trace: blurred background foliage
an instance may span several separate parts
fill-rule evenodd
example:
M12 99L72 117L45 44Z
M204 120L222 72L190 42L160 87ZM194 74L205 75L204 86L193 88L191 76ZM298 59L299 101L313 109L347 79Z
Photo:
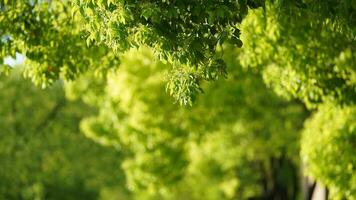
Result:
M60 83L56 83L50 88L43 90L37 88L28 81L24 81L19 73L20 69L16 69L10 77L1 77L0 82L0 156L1 169L0 174L0 199L99 199L106 191L115 189L119 199L127 199L128 193L124 186L124 180L123 173L120 169L120 153L111 148L101 147L80 133L77 125L82 117L94 112L94 110L79 102L68 102L65 97Z
M230 70L228 79L204 86L204 94L198 97L194 106L187 108L172 103L172 99L164 92L167 68L163 63L154 60L152 51L146 48L128 51L121 58L121 64L117 71L110 73L105 81L89 83L91 76L84 76L65 85L68 98L80 98L99 109L98 115L82 120L81 128L85 135L105 145L119 148L126 152L127 156L122 165L126 175L128 187L133 191L142 193L155 199L246 199L255 197L275 199L295 199L298 195L299 183L299 132L307 113L301 103L284 101L267 89L259 75L241 67L236 59L237 51L232 49L225 52L224 58Z
M319 110L306 122L301 144L302 150L301 155L308 168L308 173L321 181L330 187L331 196L335 196L336 199L340 199L344 198L349 199L354 199L356 192L356 179L355 166L356 160L355 156L356 134L356 118L355 107L336 107L330 104L326 104L321 106ZM335 162L335 164L329 164Z
M314 186L302 184L305 174L326 188L331 200L356 199L356 122L355 115L356 87L356 35L356 1L272 0L147 1L127 0L75 0L0 0L0 165L0 199L105 199L170 200L270 199L275 200L310 199ZM16 55L26 56L24 67L14 67L3 61ZM28 79L47 90L38 90L21 76Z

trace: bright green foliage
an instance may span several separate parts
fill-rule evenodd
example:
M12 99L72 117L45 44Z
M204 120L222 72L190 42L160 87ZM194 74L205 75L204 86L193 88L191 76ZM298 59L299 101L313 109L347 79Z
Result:
M263 5L263 1L257 0L248 1L244 0L230 0L226 1L214 0L205 1L201 0L182 0L178 1L172 0L145 1L129 0L106 0L102 1L82 0L75 0L79 10L87 21L86 28L89 33L87 40L88 43L104 43L115 52L123 52L133 47L145 45L154 48L155 57L173 64L174 68L171 81L168 86L171 93L183 104L187 104L193 102L195 94L201 90L199 84L200 80L215 80L221 76L225 76L226 72L226 67L224 63L216 53L217 46L222 44L227 41L241 48L243 42L239 39L240 33L238 25L247 13L248 7L255 7ZM181 65L187 65L187 69L181 69Z
M266 9L250 11L242 23L241 27L242 33L241 38L244 44L239 58L243 66L252 68L262 72L265 83L280 95L290 99L297 98L303 101L308 108L316 108L328 101L329 106L322 106L318 114L307 125L303 141L303 146L306 165L310 166L309 174L329 187L335 195L341 196L354 197L355 173L354 166L355 150L352 129L355 119L347 110L353 110L356 98L356 55L355 46L356 20L355 15L356 1L306 1L306 4L302 4L298 7L285 7L274 4L266 4ZM338 159L346 159L339 163ZM344 111L339 107L345 106Z
M340 138L348 138L349 133L341 128L350 127L356 120L350 116L337 120L340 115L346 115L354 106L356 98L356 53L355 49L356 17L356 0L265 0L154 0L137 1L131 0L78 0L74 1L0 0L0 62L5 57L20 52L28 57L25 75L38 85L46 86L60 78L70 80L82 75L78 80L68 84L68 96L80 96L85 102L98 108L98 114L83 121L81 127L87 136L103 144L118 148L127 156L123 165L130 188L135 191L146 190L141 199L157 194L167 198L186 194L187 198L198 199L206 194L205 198L219 199L237 197L242 199L268 192L270 186L281 180L293 182L290 174L283 178L273 177L263 193L263 177L271 177L272 171L283 168L272 163L288 163L293 168L297 162L297 130L303 119L299 105L284 102L265 90L263 81L278 94L291 100L296 98L304 102L308 109L316 109L327 102L330 112L323 106L318 110L326 115L318 114L308 123L306 132L316 126L314 133L340 134ZM310 166L310 174L328 185L338 195L352 196L353 190L345 177L353 176L355 172L349 171L349 165L320 165L317 156L322 155L313 143L304 142L305 155L315 155L305 163ZM342 151L351 152L348 146L337 143L336 148L324 153L327 157ZM267 173L263 174L253 173L246 166L256 166L256 161ZM332 126L326 118L339 122L341 129L330 127L331 133L324 127ZM182 108L172 102L176 102L193 107ZM206 81L218 80L216 84L206 85ZM332 171L339 174L337 179L330 175ZM1 67L0 72L7 72L9 68ZM173 100L165 95L165 90L172 96ZM119 56L124 61L119 67ZM204 186L211 188L208 195ZM346 142L352 143L354 139L350 138ZM227 42L235 47L226 47ZM196 95L204 90L205 95ZM337 167L328 171L326 167ZM347 159L354 159L351 154ZM236 173L236 169L244 169ZM187 189L184 184L191 186Z
M265 10L255 10L250 12L241 25L242 33L241 37L244 43L243 51L240 56L243 65L247 67L256 67L263 72L265 82L279 94L289 98L298 98L305 102L308 107L314 107L321 102L330 101L340 104L354 104L356 99L356 53L355 49L356 17L356 1L307 1L303 8L293 7L282 7L267 3Z
M353 104L355 97L355 54L356 0L330 1L305 0L293 1L233 0L226 1L214 0L182 0L178 1L166 0L153 1L115 0L77 0L73 2L55 0L51 1L19 0L8 1L2 0L0 4L0 59L18 52L25 54L29 59L29 66L26 74L37 84L45 86L59 78L72 79L89 68L95 68L98 74L105 74L108 68L116 68L118 62L117 55L133 47L148 46L153 48L156 59L170 63L167 90L177 100L182 104L192 104L201 89L201 80L215 80L226 75L226 66L217 50L220 45L225 42L241 47L240 31L241 29L244 53L239 54L244 67L257 67L264 72L265 81L281 96L301 98L310 108L324 101L334 101L341 104ZM254 11L257 7L264 7L258 11ZM8 71L3 66L1 71ZM250 16L245 19L249 10ZM104 44L107 48L99 44Z
M139 50L131 50L121 57L122 62L117 71L108 75L106 82L96 83L89 83L90 76L84 77L67 85L68 96L72 97L79 96L100 109L98 115L85 119L80 126L86 135L103 144L118 147L128 155L122 166L126 173L129 189L144 195L140 199L145 199L153 195L152 199L215 199L244 199L268 194L273 187L282 187L284 191L289 191L284 198L293 198L298 193L294 187L298 187L298 129L303 125L303 108L299 105L282 101L264 87L262 79L248 70L243 70L236 60L236 52L232 50L225 53L225 60L231 70L228 78L204 87L205 94L197 98L197 104L187 109L175 104L164 91L165 85L165 74L170 68L160 62L154 61L152 51L144 48ZM264 191L264 180L267 187Z
M147 187L155 191L157 187L175 180L186 163L186 159L182 151L184 151L184 140L187 134L183 131L183 127L176 126L177 117L169 116L178 111L179 106L172 103L172 100L168 96L164 94L165 88L163 71L165 66L159 62L154 62L152 53L146 50L142 55L135 51L130 51L127 55L125 60L120 66L117 72L110 74L106 84L99 85L86 85L81 82L87 82L86 77L70 84L71 95L80 95L87 96L78 91L89 92L90 97L98 97L103 99L88 101L91 102L97 102L100 109L99 117L89 118L84 120L81 126L86 135L104 144L111 144L121 147L124 151L129 150L128 154L133 154L132 158L126 160L123 166L126 170L128 180L128 184L131 189L136 189L142 186ZM102 87L93 91L101 92L97 95L91 95L91 88ZM77 88L78 85L83 88ZM157 92L162 95L157 95Z
M17 51L27 56L27 64L25 70L25 75L29 77L34 83L43 87L47 86L59 78L68 79L72 79L76 77L78 73L82 73L87 70L90 66L95 66L96 70L101 73L109 66L115 65L117 58L102 47L98 46L87 48L85 41L82 37L81 28L81 21L73 12L68 1L58 1L17 0L5 1L0 1L0 59L1 63L5 56L14 56ZM7 71L8 66L2 66L1 71Z
M128 200L129 196L123 187L124 179L120 166L120 154L112 149L99 146L79 133L78 124L81 117L90 113L92 110L80 103L69 102L64 99L63 92L58 84L44 91L36 88L27 81L23 81L17 74L6 78L0 77L0 154L0 199L20 199L29 200L56 199L60 200L95 199L104 198L105 192L115 189L118 199Z
M352 200L356 199L356 158L355 154L356 138L356 110L354 106L341 108L328 104L320 107L313 117L307 121L302 140L302 158L307 164L307 169L310 174L325 185L330 188L331 194L336 199L346 198Z

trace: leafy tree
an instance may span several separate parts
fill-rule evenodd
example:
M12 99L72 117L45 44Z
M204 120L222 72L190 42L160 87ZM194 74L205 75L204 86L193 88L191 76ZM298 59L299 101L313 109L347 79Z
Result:
M44 91L37 89L27 81L23 81L17 73L8 78L1 77L0 82L0 161L1 165L0 176L0 199L99 199L103 192L115 188L117 193L122 196L116 199L128 199L127 193L123 185L124 178L119 166L120 160L120 154L115 150L99 146L79 133L78 124L81 117L93 111L86 106L77 102L69 102L65 100L59 83Z
M215 54L217 47L227 41L241 48L240 32L238 25L247 13L248 7L263 5L263 1L221 1L217 0L205 1L193 1L189 0L175 1L170 0L156 1L113 1L109 0L101 1L76 0L77 8L86 19L89 35L86 41L106 44L109 48L116 52L126 51L131 48L145 45L152 47L157 57L161 60L165 60L173 65L172 78L168 85L170 91L182 104L186 104L190 103L194 100L196 93L200 91L199 82L202 80L215 80L221 76L225 76L226 72L226 67L220 56Z
M330 188L331 196L337 199L341 199L345 198L350 200L355 199L356 187L355 189L356 171L355 167L356 161L355 152L356 132L355 107L337 107L333 105L327 104L320 107L313 117L307 121L304 133L302 139L302 155L307 165L308 172L314 177Z
M355 21L354 15L355 5L353 1L333 2L329 1L317 2L310 1L297 7L281 7L274 4L267 4L264 10L252 10L242 23L241 28L242 32L241 39L245 43L239 58L243 66L254 68L262 73L265 83L273 89L279 95L289 99L297 98L303 101L310 110L317 110L315 116L307 122L303 136L302 145L302 157L307 166L308 174L325 184L331 191L333 198L354 198L354 192L349 182L353 182L351 177L356 173L351 166L355 163L354 156L341 155L340 152L350 152L352 148L347 144L352 143L356 140L352 137L355 120L350 113L354 110L356 97L355 70ZM338 157L343 157L343 162L332 162ZM331 147L326 151L325 146ZM345 139L340 141L339 137Z
M314 108L319 104L323 102L332 102L336 104L354 104L356 97L356 88L355 81L356 67L355 40L355 20L354 13L355 7L352 7L350 1L343 1L332 3L332 1L323 1L320 5L317 3L305 4L306 8L289 7L287 8L277 6L273 4L268 4L264 10L259 10L251 11L242 23L241 28L243 31L241 37L245 44L240 57L243 66L257 68L262 71L265 82L275 90L279 95L289 98L300 98L309 108Z
M119 0L91 1L87 0L65 1L0 0L0 60L17 52L27 55L26 76L39 85L46 86L60 78L71 80L81 75L87 76L72 83L71 90L83 95L84 101L99 108L98 116L86 119L82 124L82 128L87 135L104 144L120 147L133 157L126 162L126 172L132 189L143 187L155 191L162 185L183 180L190 165L188 141L197 141L215 131L217 125L232 123L222 107L229 107L224 98L225 92L240 94L230 81L236 74L243 74L239 81L249 80L259 76L263 76L263 81L279 95L291 100L296 98L304 102L308 109L323 113L325 103L331 108L327 119L336 119L338 114L354 109L356 96L355 55L356 0L335 1L331 0L318 1L310 0L285 1L267 0L190 0L157 0L153 1ZM351 198L353 190L346 181L330 177L330 171L325 171L324 166L311 156L309 173L343 195ZM321 113L307 123L305 134L316 127L313 134L324 134L329 123L322 119ZM244 111L233 112L233 119L268 120L263 117L255 119L247 103L241 102L249 114L243 115ZM135 49L143 47L152 49L138 57L145 58L140 61L129 58L123 53L136 54ZM313 145L303 140L303 155L320 155ZM179 104L198 104L191 108L179 108L161 93L165 89ZM228 54L242 46L233 65L226 62ZM355 118L346 117L348 122L340 122L341 127L351 127ZM205 102L217 98L209 95L215 88L219 100L209 104ZM333 134L339 134L347 138L347 134L354 131L339 131L335 128ZM334 164L337 169L345 169L346 161ZM342 170L336 176L344 177L350 175L350 171ZM348 150L348 146L336 143L337 148ZM335 152L326 152L324 158L333 157ZM177 174L173 174L164 166L172 166ZM219 80L215 85L205 85L210 80ZM333 136L326 133L325 140L332 140ZM7 72L10 67L2 67L0 71ZM351 156L347 163L354 164ZM284 120L294 120L291 115ZM276 122L278 129L284 125ZM205 95L197 96L204 89ZM157 162L151 166L147 161ZM240 67L235 72L235 64ZM202 126L208 130L198 130ZM225 44L235 45L227 48ZM348 141L354 143L352 136ZM135 134L119 135L131 132ZM193 132L198 132L196 139ZM276 132L266 131L272 135ZM130 68L131 63L137 66ZM220 76L228 79L220 80ZM278 110L270 113L278 114Z
M262 66L261 70L265 71L265 81L283 96L298 97L310 105L327 100L350 104L355 98L354 62L355 58L353 49L356 23L354 15L356 7L354 0L338 1L319 1L303 0L290 2L286 1L241 0L235 1L220 1L216 0L202 1L173 1L169 0L137 2L137 1L106 0L100 1L78 0L72 3L68 1L10 1L2 0L0 4L1 36L1 59L8 55L14 55L16 51L26 54L32 64L27 73L35 83L46 85L59 77L72 79L90 67L97 69L98 73L117 67L117 55L131 48L146 45L154 48L155 57L170 63L170 77L168 81L168 90L181 104L191 104L201 89L200 84L203 80L213 80L226 75L226 67L220 55L215 52L224 41L241 47L240 28L246 44L244 48L246 53L241 55L244 66ZM256 19L244 20L248 12L262 6L264 11L257 11ZM282 74L285 79L276 79ZM96 45L85 46L94 42ZM82 37L86 37L86 43Z
M74 79L78 74L83 73L90 67L95 67L99 75L107 70L107 66L114 66L117 62L117 58L104 47L96 46L88 48L83 37L81 22L77 15L72 15L72 8L69 1L61 1L57 0L51 1L27 0L15 0L7 1L2 0L0 3L0 35L1 39L0 46L0 62L8 55L15 57L16 52L24 54L27 58L26 62L25 75L33 81L37 85L44 87L49 85L60 78L68 80ZM1 71L5 72L9 71L9 66L3 66Z
M164 75L169 67L162 63L153 59L154 54L150 49L131 50L121 57L121 64L117 71L109 74L106 81L93 83L90 74L66 85L67 95L72 98L79 97L99 108L98 115L85 119L81 125L83 132L89 137L105 145L120 147L127 155L122 166L126 174L129 188L139 194L143 194L140 199L152 196L153 199L178 199L182 197L186 199L246 199L254 197L295 199L298 194L298 139L304 116L303 107L299 104L282 101L264 87L261 77L248 70L243 69L236 60L236 52L232 50L224 56L230 70L230 77L215 84L204 87L205 94L197 98L197 105L191 108L179 107L164 93L165 83Z

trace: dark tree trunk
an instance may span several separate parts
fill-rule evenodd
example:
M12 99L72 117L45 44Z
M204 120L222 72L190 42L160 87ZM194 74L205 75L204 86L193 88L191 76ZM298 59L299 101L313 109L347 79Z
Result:
M311 200L316 186L316 181L315 181L310 185L308 185L307 193L306 196L306 200Z
M250 198L249 200L296 200L299 188L299 184L298 167L291 161L283 155L277 158L273 157L269 159L269 164L265 165L262 163L259 164L260 171L262 175L261 182L260 182L264 192L263 196L258 196Z

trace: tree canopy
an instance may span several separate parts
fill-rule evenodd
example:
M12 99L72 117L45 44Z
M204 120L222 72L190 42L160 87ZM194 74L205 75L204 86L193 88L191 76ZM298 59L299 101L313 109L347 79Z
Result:
M227 42L241 47L240 32L244 35L246 56L242 55L245 66L262 66L267 75L266 81L284 96L296 96L310 103L319 102L324 98L345 102L351 101L355 98L354 81L355 12L355 1L298 1L294 2L280 1L217 1L148 1L142 4L135 1L23 1L2 1L1 6L1 58L10 55L14 55L16 51L27 55L32 67L28 67L27 74L36 83L46 85L59 77L71 79L91 66L101 73L109 68L116 68L118 60L117 55L129 49L144 45L152 47L155 53L155 58L171 63L167 89L181 104L190 104L201 89L200 84L201 80L215 80L226 75L226 66L217 51L220 45ZM283 73L288 80L280 82L271 78ZM248 12L255 12L257 7L261 7L255 16L243 21Z
M203 199L204 189L197 190L195 185L192 190L184 189L188 193L179 195L182 191L175 189L181 185L197 184L199 182L208 181L212 176L215 180L204 186L212 190L206 199L229 199L238 197L244 199L268 193L274 195L272 189L283 189L284 182L289 182L290 192L284 196L271 196L275 198L295 198L299 181L296 174L280 174L270 180L276 185L268 191L263 192L263 179L267 179L266 173L277 173L273 170L289 170L289 168L298 168L299 134L305 115L305 110L301 104L283 101L270 91L266 90L261 77L238 65L236 61L236 51L232 50L225 54L224 59L233 70L229 71L230 77L207 86L204 95L197 97L196 107L188 108L173 104L169 97L164 91L165 84L163 76L168 67L164 64L153 59L154 53L148 49L131 50L120 58L122 62L118 70L108 75L107 79L102 82L86 84L91 77L83 77L67 85L67 95L71 98L79 97L99 108L99 113L95 116L84 119L81 124L84 134L105 145L114 146L123 150L128 154L122 166L126 174L129 188L135 191L146 191L151 195L157 195L164 199L170 198L175 199L179 196L184 195L193 199ZM261 174L252 174L252 171L238 171L243 166L250 166L261 169ZM195 192L197 196L190 197L188 192Z
M63 79L67 98L81 100L98 111L86 114L80 124L81 130L86 136L103 145L114 148L122 154L122 165L129 189L137 193L137 198L172 199L182 195L192 199L210 199L252 198L293 199L297 198L298 169L301 162L305 163L307 173L330 189L331 197L355 199L355 152L356 50L356 0L298 0L294 1L274 0L81 0L0 0L0 74L7 74L12 71L10 66L2 62L5 58L19 53L26 56L24 75L37 85L47 87ZM9 132L27 126L28 121L17 116L21 122L3 130ZM5 128L13 121L3 121ZM32 105L28 107L46 107L46 105ZM205 194L206 186L211 193Z
M123 173L120 169L120 153L110 148L102 147L80 134L77 124L83 116L93 113L92 109L79 102L70 102L64 98L64 93L58 83L44 91L37 88L20 78L18 70L10 77L1 77L0 82L0 161L1 165L0 176L0 199L24 199L28 200L39 199L98 199L103 197L106 191L116 190L117 195L124 199L129 198L128 193L124 186L124 178Z

